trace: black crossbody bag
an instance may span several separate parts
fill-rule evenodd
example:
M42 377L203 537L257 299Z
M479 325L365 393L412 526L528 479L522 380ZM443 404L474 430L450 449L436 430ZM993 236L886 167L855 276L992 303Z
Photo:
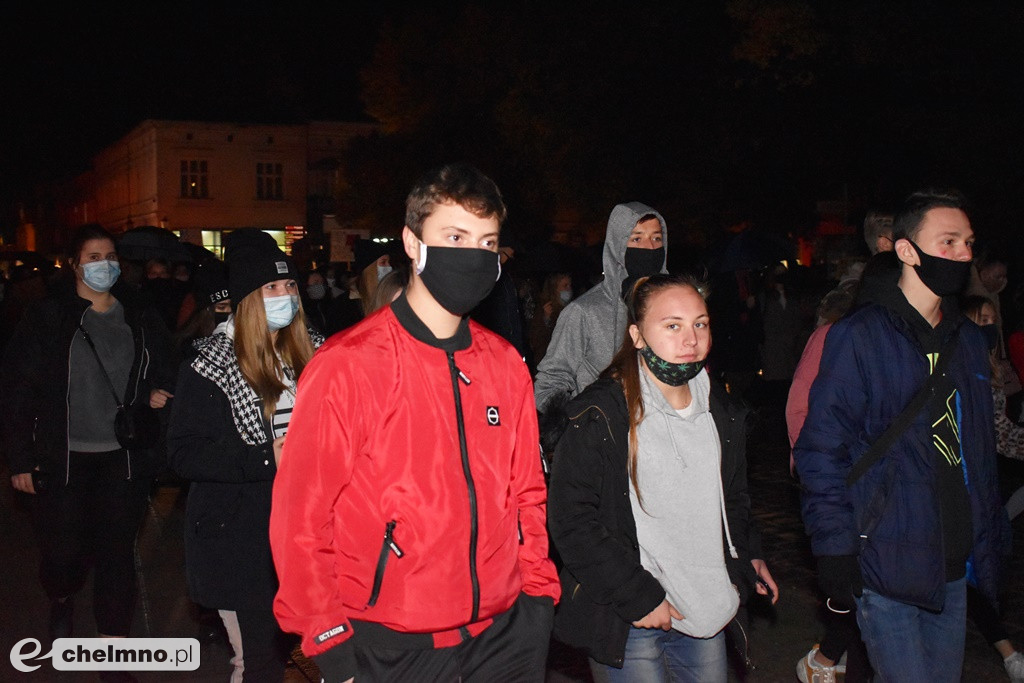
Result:
M891 423L864 455L852 467L846 478L846 486L851 486L864 475L869 468L884 456L897 438L906 430L934 393L939 377L943 376L958 343L959 330L942 347L935 367L922 387L904 409Z
M160 424L158 415L147 401L137 401L133 404L127 405L119 398L107 371L90 336L83 326L79 324L79 329L90 347L104 375L117 407L114 424L116 440L124 449L148 449L157 445L160 434Z

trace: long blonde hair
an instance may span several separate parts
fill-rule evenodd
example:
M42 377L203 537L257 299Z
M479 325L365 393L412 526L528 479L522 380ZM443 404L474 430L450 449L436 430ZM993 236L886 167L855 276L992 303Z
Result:
M659 292L676 287L688 287L693 289L706 301L709 292L707 284L692 275L674 274L658 274L653 276L641 278L634 285L627 307L628 319L625 337L609 366L601 375L616 380L622 387L625 397L629 422L629 436L627 466L631 482L638 499L642 503L637 474L638 460L637 428L644 418L645 413L641 390L640 373L638 353L628 329L631 325L640 325L646 315L652 297Z
M282 380L283 374L282 364L291 367L297 380L314 352L301 302L298 311L289 325L279 330L275 345L268 327L261 288L257 288L238 303L234 318L234 348L242 374L262 401L265 419L270 420L280 397L287 387Z

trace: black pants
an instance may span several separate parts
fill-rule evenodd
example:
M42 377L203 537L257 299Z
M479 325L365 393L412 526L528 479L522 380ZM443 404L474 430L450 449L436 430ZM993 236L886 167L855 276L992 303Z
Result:
M355 643L357 666L356 682L399 681L479 682L528 683L544 681L553 616L552 601L548 598L534 598L521 595L518 600L488 628L477 636L455 646L441 649L396 649ZM358 626L354 626L354 633L358 633Z
M849 683L860 683L870 681L874 676L856 619L856 612L852 610L847 613L836 613L826 609L826 633L821 642L819 649L822 654L837 663L845 651L847 655L845 680Z
M967 591L967 610L968 618L974 623L989 645L994 645L997 641L1008 640L1009 636L997 611L987 599L976 589L968 584Z
M48 490L33 497L34 522L41 553L40 579L49 599L62 599L74 595L83 585L90 565L94 566L93 597L94 613L98 634L127 637L132 621L136 591L134 556L135 540L147 509L150 486L150 479L127 480L124 450L103 453L70 453L70 480L67 486L52 484Z

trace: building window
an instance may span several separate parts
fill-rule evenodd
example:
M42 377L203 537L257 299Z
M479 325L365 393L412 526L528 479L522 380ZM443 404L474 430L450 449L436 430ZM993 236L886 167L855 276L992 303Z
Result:
M185 198L197 198L204 199L209 197L208 189L207 160L181 160L180 165L180 197Z
M202 246L213 253L219 258L223 258L223 250L222 241L223 237L226 233L220 230L201 230Z
M283 199L283 165L280 163L257 163L256 168L256 193L257 199L266 200L279 200Z
M220 258L224 259L224 249L223 244L226 237L232 230L214 230L201 230L202 246ZM295 237L292 233L295 229L302 231L299 236L305 233L302 227L297 228L289 227L285 229L265 229L261 231L270 235L281 249L287 254L291 255L291 244ZM244 231L252 228L243 228Z

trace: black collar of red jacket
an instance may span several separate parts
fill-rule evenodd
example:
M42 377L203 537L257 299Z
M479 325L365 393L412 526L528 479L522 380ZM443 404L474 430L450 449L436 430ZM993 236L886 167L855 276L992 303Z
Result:
M462 318L454 335L445 339L438 339L414 312L409 304L404 292L391 304L391 310L405 330L417 340L450 353L468 348L471 343L471 336L467 317Z

